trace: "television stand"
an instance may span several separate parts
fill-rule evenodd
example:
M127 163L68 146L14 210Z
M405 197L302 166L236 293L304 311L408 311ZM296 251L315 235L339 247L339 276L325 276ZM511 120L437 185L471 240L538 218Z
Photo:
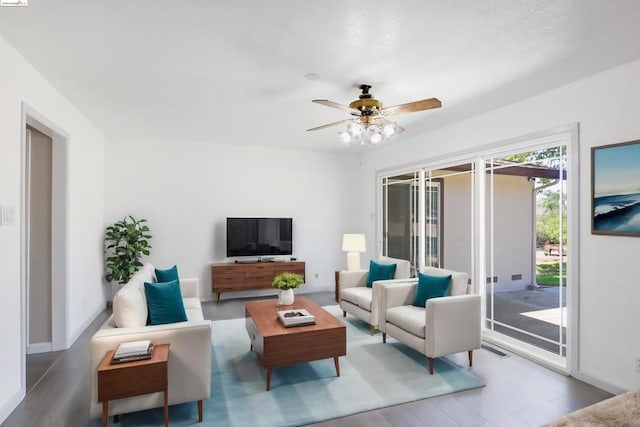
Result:
M216 301L220 301L221 292L233 292L264 289L273 289L272 284L274 277L280 273L287 272L298 273L305 277L305 262L301 261L276 261L270 262L242 261L238 260L237 262L225 263L211 263L211 285L212 293L216 293Z

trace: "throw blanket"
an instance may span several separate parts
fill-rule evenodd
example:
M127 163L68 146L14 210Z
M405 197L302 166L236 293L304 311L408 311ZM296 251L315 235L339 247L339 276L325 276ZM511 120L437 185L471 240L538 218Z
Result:
M640 391L631 391L605 400L571 413L547 425L547 427L558 427L569 426L592 427L611 426L624 427L640 426Z

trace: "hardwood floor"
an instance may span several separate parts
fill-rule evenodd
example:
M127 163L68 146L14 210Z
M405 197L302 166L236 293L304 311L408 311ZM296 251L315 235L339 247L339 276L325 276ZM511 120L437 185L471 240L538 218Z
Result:
M38 382L38 381L44 377L46 373L62 354L62 351L56 351L52 352L48 352L32 354L28 354L27 357L26 388L28 393Z
M483 379L487 385L483 388L394 406L319 423L312 425L318 427L378 426L484 426L538 426L575 410L613 396L606 392L572 378L561 375L507 352L508 357L501 357L488 350L474 351L474 367L470 368L475 375ZM110 314L105 310L87 329L70 349L62 353L40 381L34 386L23 401L2 425L6 427L41 426L85 426L89 424L89 343L91 336ZM244 317L244 299L230 299L219 302L203 302L204 317L214 320ZM305 294L320 305L335 304L333 292ZM466 365L466 352L448 357L462 366ZM214 425L215 421L205 419L203 423L193 425Z

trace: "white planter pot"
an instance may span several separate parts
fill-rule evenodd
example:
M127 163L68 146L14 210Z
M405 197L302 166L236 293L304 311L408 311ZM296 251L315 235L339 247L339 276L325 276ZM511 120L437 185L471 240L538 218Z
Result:
M294 291L293 289L290 289L286 290L280 290L279 294L278 305L292 305L294 302Z

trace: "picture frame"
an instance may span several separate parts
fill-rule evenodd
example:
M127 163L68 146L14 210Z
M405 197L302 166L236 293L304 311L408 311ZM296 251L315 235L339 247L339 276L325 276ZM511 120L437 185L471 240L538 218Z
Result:
M594 147L591 148L591 232L595 235L629 236L640 237L640 140L626 142Z

